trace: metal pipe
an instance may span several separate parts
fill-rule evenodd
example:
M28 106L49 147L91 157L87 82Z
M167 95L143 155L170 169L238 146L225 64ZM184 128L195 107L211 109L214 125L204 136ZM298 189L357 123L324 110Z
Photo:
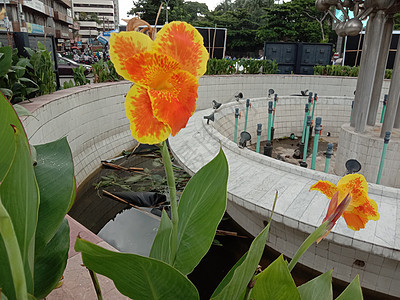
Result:
M371 16L368 22L363 48L363 55L361 56L360 73L357 82L354 111L352 116L351 125L357 133L363 133L366 127L372 93L376 76L377 65L383 36L383 32L385 21L385 12L379 9L374 16Z
M400 78L400 55L396 55L394 64L393 68L392 77L389 89L387 106L386 108L385 117L383 121L380 137L384 138L386 131L392 131L393 127L400 128L400 120L398 120L400 117L400 107L399 103L400 97L400 84L399 86ZM397 49L397 53L400 53L400 40L399 40ZM395 124L399 126L397 127L395 125Z
M378 110L384 77L388 58L390 45L391 41L393 28L394 26L393 17L388 17L386 22L384 25L382 41L380 46L377 66L375 78L374 80L367 120L367 125L372 126L376 124Z
M275 94L274 97L274 103L273 112L272 127L274 127L275 116L275 112L276 106L278 99L278 94Z
M303 159L301 163L300 162L300 166L307 168L307 164L306 162L308 146L309 137L310 129L312 118L311 116L307 116L307 121L306 132L304 148L303 153Z
M315 93L314 98L312 112L312 116L311 118L313 121L314 117L315 106L317 99L318 101L318 95L319 94Z
M247 99L246 102L246 113L245 120L244 131L247 131L247 127L248 113L249 108L250 104L250 99Z
M234 141L237 145L237 134L238 122L239 112L239 108L235 108L235 122L234 137Z
M268 103L268 134L267 141L271 142L271 129L272 117L273 107L273 103L274 102L270 101Z
M308 103L305 106L305 114L303 128L302 135L302 139L301 143L304 144L305 134L306 127L307 123L307 117L309 112Z
M319 138L320 132L322 128L321 125L321 121L322 121L321 117L317 117L316 119L315 126L315 132L313 148L312 160L311 165L311 169L314 170L315 170L316 159L318 147Z
M354 101L353 99L351 106L351 112L350 117L350 121L351 123L352 116L354 105Z
M385 113L387 102L388 95L386 94L385 93L384 98L382 112L381 116L380 123L383 123Z
M328 143L327 148L326 155L326 159L324 172L327 173L329 172L329 168L331 157L333 153L333 145L332 143Z
M387 148L390 138L391 132L389 131L388 130L385 134L384 140L384 144L382 152L380 164L376 184L380 184L384 162Z
M264 155L271 157L272 155L272 149L273 149L271 141L271 126L272 118L273 105L272 101L269 101L268 104L268 135L266 144L264 147Z
M260 151L260 142L262 130L262 124L260 123L258 124L257 125L257 137L256 152L259 153Z

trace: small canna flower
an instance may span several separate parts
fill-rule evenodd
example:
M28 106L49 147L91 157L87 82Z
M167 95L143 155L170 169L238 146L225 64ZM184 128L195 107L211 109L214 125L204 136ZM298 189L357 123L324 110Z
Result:
M353 230L357 231L365 227L365 224L370 220L378 220L379 218L378 207L375 201L368 197L368 185L363 175L359 174L349 174L340 179L337 185L335 185L328 181L319 181L315 184L311 186L310 190L316 190L321 192L331 199L326 217L325 217L324 221L329 220L332 226L327 230L331 230L334 224L342 214L348 227Z
M112 34L110 40L110 56L118 73L126 79L135 83L126 96L125 108L127 116L130 121L132 136L139 142L149 144L155 144L166 140L170 134L175 135L186 126L188 119L194 112L196 107L198 80L206 71L206 66L209 55L203 44L203 38L195 28L184 22L172 22L163 26L154 41L148 36L140 32L131 31Z

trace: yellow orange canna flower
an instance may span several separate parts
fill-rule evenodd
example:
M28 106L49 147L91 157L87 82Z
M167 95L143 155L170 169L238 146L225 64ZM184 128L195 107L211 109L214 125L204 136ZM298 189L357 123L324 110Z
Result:
M379 218L378 207L375 201L368 197L368 185L363 175L359 174L349 174L340 179L337 185L335 185L328 181L319 181L315 184L311 186L310 190L316 190L321 192L327 196L331 201L328 210L327 215L324 220L331 219L337 220L340 215L337 217L338 209L342 201L349 202L340 207L340 213L343 212L343 216L349 228L357 231L365 227L365 224L370 220L378 220ZM332 219L333 214L337 214L333 217Z
M110 40L110 56L118 73L126 79L136 83L128 92L125 103L126 113L131 125L131 131L134 138L142 143L155 144L166 140L170 134L175 135L186 126L188 119L194 112L196 107L198 80L206 71L206 66L209 55L203 44L203 38L195 28L184 22L172 22L167 24L158 32L155 40L140 32L133 31L117 33L112 33Z

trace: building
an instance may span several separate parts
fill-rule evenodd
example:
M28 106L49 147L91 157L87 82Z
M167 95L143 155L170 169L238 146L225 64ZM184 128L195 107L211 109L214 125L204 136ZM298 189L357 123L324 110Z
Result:
M83 44L92 44L95 38L102 32L112 30L116 28L118 23L118 0L74 0L73 5L74 15L80 26L79 34Z
M72 14L72 4L71 0L24 0L19 2L6 0L6 1L2 3L0 1L0 8L6 5L7 14L7 18L9 22L0 24L0 31L8 28L10 32L26 32L34 34L52 35L55 37L58 51L62 51L69 48L72 37L73 39L72 30L73 21Z

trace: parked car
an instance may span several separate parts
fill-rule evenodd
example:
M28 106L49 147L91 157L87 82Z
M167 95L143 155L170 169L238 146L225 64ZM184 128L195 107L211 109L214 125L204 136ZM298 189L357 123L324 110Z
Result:
M85 67L85 71L84 74L87 75L90 73L91 67L90 65L82 64L76 62L60 55L59 54L57 58L59 75L61 76L65 75L69 76L73 76L73 69L78 67L81 66Z

